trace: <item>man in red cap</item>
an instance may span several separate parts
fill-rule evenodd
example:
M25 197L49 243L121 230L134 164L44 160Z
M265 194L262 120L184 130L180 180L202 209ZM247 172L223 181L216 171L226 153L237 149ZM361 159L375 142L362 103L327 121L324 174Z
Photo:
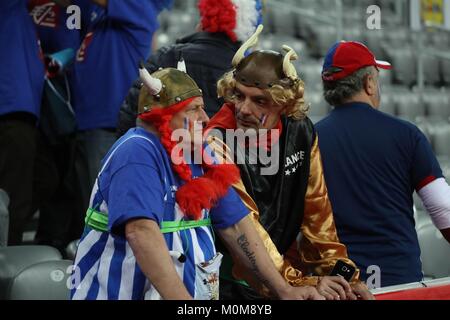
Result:
M414 125L378 111L381 99L379 76L379 69L391 69L390 63L376 60L371 51L361 43L343 41L335 44L328 52L323 67L323 77L324 97L328 103L335 107L331 114L316 125L319 136L319 144L322 152L325 177L339 235L341 240L348 248L349 256L361 270L361 278L365 280L371 275L366 273L375 266L381 271L381 287L421 281L423 277L420 258L420 251L414 222L412 193L416 190L430 214L434 224L450 242L450 188L443 177L442 172L430 145L423 133Z

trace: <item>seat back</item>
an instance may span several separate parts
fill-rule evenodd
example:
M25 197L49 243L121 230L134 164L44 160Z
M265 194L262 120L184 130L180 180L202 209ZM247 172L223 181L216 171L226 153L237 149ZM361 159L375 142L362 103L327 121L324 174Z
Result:
M68 300L70 296L70 287L69 278L71 274L73 261L67 260L58 260L56 261L48 261L37 263L26 268L16 275L12 281L7 299L10 300Z
M425 277L438 278L450 277L450 244L445 240L440 232L430 221L430 222L418 228L418 236L421 249L421 256L423 272Z
M60 253L56 248L45 246L11 246L9 247L0 248L0 300L5 299L10 287L11 283L15 276L27 267L37 263L45 261L58 260L62 258Z

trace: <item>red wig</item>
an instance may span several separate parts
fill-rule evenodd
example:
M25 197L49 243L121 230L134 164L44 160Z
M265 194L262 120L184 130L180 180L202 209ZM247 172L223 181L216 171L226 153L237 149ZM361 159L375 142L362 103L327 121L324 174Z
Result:
M192 219L197 220L201 218L203 209L211 209L219 199L227 194L229 187L240 179L240 173L238 168L233 164L208 164L202 160L202 168L206 173L201 177L192 180L192 173L189 165L183 161L178 165L172 164L172 168L185 183L184 185L179 188L176 194L176 201L185 215ZM170 158L173 149L177 143L171 139L172 131L170 127L170 122L174 115L182 110L196 98L192 97L169 107L163 108L155 108L148 112L139 115L139 119L153 124L157 129L161 136L161 142ZM180 154L181 160L184 155ZM205 154L201 149L202 155Z
M236 27L236 10L234 4L229 0L200 0L198 4L201 20L201 25L203 30L209 32L214 33L219 32L227 34L230 39L234 42L238 40L235 32L234 31Z

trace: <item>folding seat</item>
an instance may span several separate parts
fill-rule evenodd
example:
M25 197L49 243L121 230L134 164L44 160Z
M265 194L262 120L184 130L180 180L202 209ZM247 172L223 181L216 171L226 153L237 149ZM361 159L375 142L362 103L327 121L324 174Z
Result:
M281 5L271 9L271 14L273 21L273 26L275 33L280 35L287 36L295 37L297 34L297 28L295 18L296 18L289 6L281 6Z
M47 261L59 260L62 258L60 253L56 248L45 246L11 246L9 247L0 248L0 300L4 299L7 293L13 278L19 273L27 267L36 263Z
M434 150L436 154L436 155L441 156L450 157L450 124L446 123L435 127L433 130L432 135L432 142Z
M449 85L450 83L450 59L445 59L441 58L440 62L440 66L442 79L443 80L445 84Z
M391 86L393 82L393 73L389 71L385 70L381 70L379 74L379 77L381 85L381 89L383 92L386 86Z
M418 230L418 236L421 252L422 267L425 277L438 278L450 277L450 244L445 240L440 232L430 221L430 222L421 226Z
M416 192L414 192L413 197L415 209L418 211L424 211L426 210L424 206L423 205L422 201Z
M414 122L419 117L423 117L425 114L425 108L420 98L419 94L415 94L412 92L404 94L400 93L396 94L393 98L396 102L396 108L397 116L404 119Z
M416 125L420 130L426 137L431 144L432 142L431 135L431 131L434 124L433 122L430 122L428 118L424 117L417 117L415 123Z
M429 90L424 92L423 97L423 101L425 105L427 117L428 117L432 120L440 120L445 121L450 119L450 94L449 92L433 90Z
M330 111L330 107L326 101L324 99L320 93L314 92L315 93L310 92L306 94L305 98L306 102L310 105L310 108L308 114L309 117L318 117L322 118L326 116Z
M450 37L448 33L448 31L433 31L427 33L427 39L429 39L430 45L435 48L442 50L448 50L450 46Z
M158 16L158 20L160 27L158 31L158 32L167 31L168 28L170 23L170 12L166 10L163 10Z
M14 277L11 283L9 291L6 300L68 300L70 296L70 288L77 285L75 282L77 278L75 274L73 278L74 282L69 279L72 273L72 268L73 262L69 260L61 260L57 261L48 261L37 263L27 267Z
M417 71L416 73L417 66L416 57L411 47L407 46L396 48L385 46L386 54L387 52L388 60L393 64L393 69L394 81L397 83L403 84L407 86L410 86L417 83Z
M439 68L439 58L436 57L432 55L424 55L422 59L424 74L424 79L426 84L433 85L438 85L441 81L440 71Z
M75 260L75 258L78 246L80 239L72 241L68 244L65 251L67 259L70 260Z
M300 61L299 75L302 80L304 80L307 91L308 92L320 90L319 92L323 91L322 90L322 77L321 79L322 66L316 62L311 61L307 63Z
M193 33L199 20L198 12L194 11L185 12L181 11L171 11L169 18L169 26L167 32L172 36L181 37Z
M431 219L429 215L425 209L422 210L416 209L414 213L415 225L416 231L417 231L424 226L428 224L432 223Z
M380 106L379 110L385 113L387 113L391 115L395 115L396 113L396 103L393 97L392 93L385 89L382 93L381 99ZM382 85L382 89L388 87L386 87Z
M387 29L385 32L385 37L387 41L392 45L396 47L403 46L408 44L411 43L411 33L409 29L407 28L396 26L397 27Z
M309 43L311 50L311 54L315 57L319 58L324 57L331 46L336 42L337 38L337 34L336 27L329 25L323 25L316 24L312 30L312 34L313 33L309 39L306 39Z
M383 46L383 43L386 42L385 37L385 31L383 30L370 30L370 32L366 32L365 34L365 38L366 44L378 59L382 60L386 60L387 58L386 52Z
M355 21L354 23L353 21L352 27L346 28L345 29L343 34L344 36L344 40L349 41L357 41L363 43L365 43L366 38L363 32L361 27L359 27L359 23L357 20L356 22L358 26L355 27Z

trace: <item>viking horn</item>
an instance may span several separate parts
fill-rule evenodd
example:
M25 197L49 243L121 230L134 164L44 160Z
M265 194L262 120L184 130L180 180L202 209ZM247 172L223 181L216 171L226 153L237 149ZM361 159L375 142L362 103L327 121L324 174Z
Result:
M258 37L259 35L263 30L263 25L259 24L255 32L239 49L236 53L232 61L233 68L234 67L235 67L244 59L246 51L251 48L257 45L258 41Z
M286 76L292 80L296 80L298 77L298 75L294 65L290 62L298 59L298 56L296 52L290 47L286 45L283 45L282 49L286 52L283 63L283 70Z
M155 95L161 92L162 88L162 84L161 80L151 76L149 72L147 70L142 62L141 62L139 66L139 72L140 78L149 91L151 95Z

